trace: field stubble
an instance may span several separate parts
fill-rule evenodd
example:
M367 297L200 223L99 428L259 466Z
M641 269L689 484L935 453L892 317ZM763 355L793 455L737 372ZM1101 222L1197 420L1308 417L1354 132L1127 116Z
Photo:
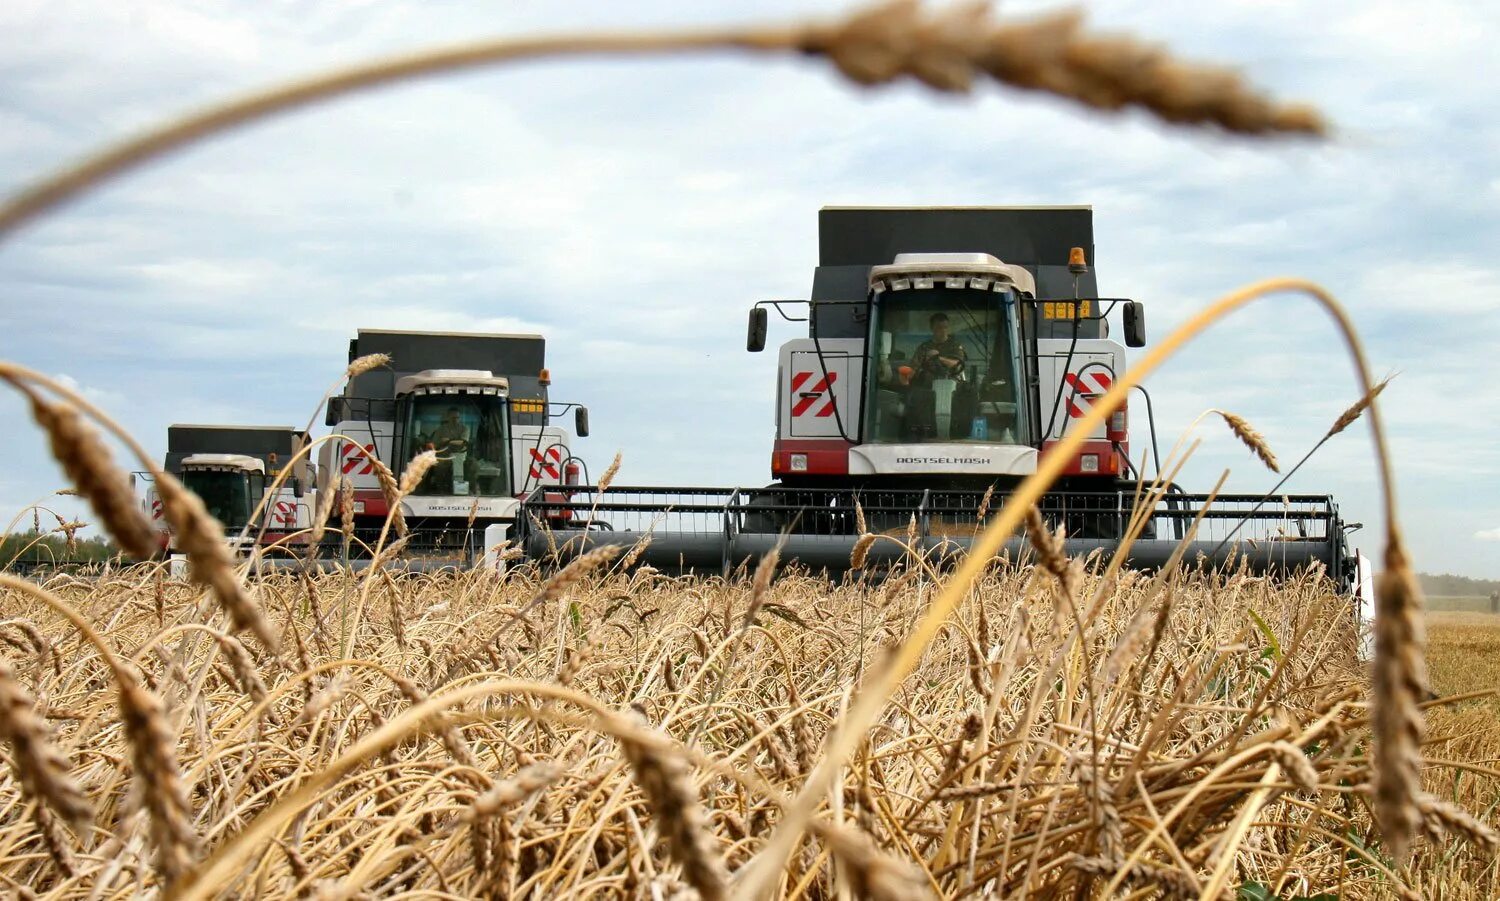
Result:
M88 582L57 577L44 590L89 621L120 662L112 666L37 594L8 582L4 600L7 709L35 711L20 747L52 748L50 769L16 751L0 785L0 880L43 897L120 897L165 887L183 896L243 893L328 897L726 896L812 767L858 683L910 629L934 589L921 569L835 586L792 570L775 579L670 579L646 569L546 580L529 566L504 574L271 577L256 587L281 654L201 621L201 590L143 565ZM1070 593L1041 568L997 566L985 576L868 733L779 879L779 893L792 896L1197 897L1215 881L1262 884L1284 898L1334 891L1342 897L1495 897L1494 829L1461 811L1492 812L1496 799L1494 714L1480 706L1434 711L1423 815L1436 840L1419 843L1411 866L1396 877L1370 826L1366 675L1353 659L1356 633L1345 602L1312 577L1277 586L1245 575L1122 576L1111 585L1073 563Z

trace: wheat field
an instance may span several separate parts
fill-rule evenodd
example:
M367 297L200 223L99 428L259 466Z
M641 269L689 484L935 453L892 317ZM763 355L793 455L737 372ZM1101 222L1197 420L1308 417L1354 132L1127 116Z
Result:
M281 652L232 637L202 590L149 565L30 586L8 576L4 586L4 686L9 717L10 763L0 780L0 881L23 897L246 896L341 898L729 897L811 768L861 680L909 630L935 587L923 568L832 584L792 569L731 579L678 578L605 566L544 576L529 565L457 575L275 575L254 584ZM1497 736L1489 710L1461 706L1433 712L1421 841L1407 869L1388 860L1370 823L1367 690L1348 604L1314 576L1278 586L1244 574L1105 577L1074 562L1061 582L1045 569L997 564L986 574L863 739L775 882L779 897L1402 897L1495 898L1498 878L1493 817ZM98 633L97 647L59 609Z
M1374 382L1351 321L1329 293L1306 281L1274 278L1229 294L1197 313L1119 379L1001 511L979 544L1003 541L1087 432L1168 356L1231 311L1277 291L1304 294L1326 311L1347 346L1361 395L1323 442L1368 410L1386 527L1373 668L1358 664L1351 604L1314 575L1276 585L1241 573L1116 574L1060 558L1034 533L1040 566L1011 567L977 553L943 584L917 559L893 573L835 583L766 562L733 579L674 578L592 556L552 574L526 565L454 575L326 574L243 579L204 506L171 477L154 471L167 519L192 563L190 582L147 564L37 583L0 573L0 884L17 897L594 898L1236 897L1252 899L1497 897L1497 737L1491 695L1418 702L1425 684L1419 596L1402 539ZM405 79L529 58L718 52L821 57L858 85L914 80L953 94L984 80L1063 97L1093 110L1146 109L1162 121L1254 135L1326 135L1329 125L1313 108L1270 100L1224 66L1190 64L1132 38L1089 33L1073 12L999 23L973 5L932 11L898 0L830 21L694 31L486 39L357 64L192 112L31 182L0 205L0 240L70 200L167 152L282 112ZM153 536L114 457L87 419L113 432L149 470L153 459L78 393L26 367L0 362L0 377L24 395L63 469L111 538L137 559L152 556ZM1225 414L1231 427L1275 469L1260 434ZM1444 684L1461 666L1434 667L1434 687ZM385 472L388 500L406 490Z

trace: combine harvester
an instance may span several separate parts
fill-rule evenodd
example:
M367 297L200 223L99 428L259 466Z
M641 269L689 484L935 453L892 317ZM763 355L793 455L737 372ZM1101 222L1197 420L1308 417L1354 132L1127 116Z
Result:
M575 435L581 439L590 433L586 406L552 402L547 395L551 380L545 361L545 342L542 336L360 330L349 346L349 361L373 354L389 354L392 364L360 374L328 403L326 425L349 440L325 442L319 449L318 492L336 491L341 479L353 486L354 556L375 544L390 511L373 461L382 461L400 481L406 463L425 450L435 450L440 460L402 502L401 512L411 535L399 565L410 569L470 564L505 540L525 495L564 502L585 473L564 429L553 423L571 410ZM324 542L341 540L336 532Z
M834 573L849 568L859 506L871 531L914 537L921 549L937 558L965 549L990 513L1126 368L1125 348L1145 345L1145 312L1138 301L1100 298L1092 269L1092 210L1087 207L1036 208L825 208L819 219L820 256L809 301L761 301L750 312L748 350L763 350L769 309L788 321L807 321L809 333L780 347L771 484L765 487L693 488L612 487L568 497L536 489L525 500L516 538L528 558L566 557L603 543L634 546L651 535L638 559L660 569L726 573L783 541L782 558ZM1319 563L1336 582L1353 590L1360 568L1346 541L1347 528L1329 496L1291 496L1264 503L1258 495L1190 495L1174 487L1145 511L1145 530L1129 549L1128 565L1149 570L1166 564L1200 514L1203 521L1182 559L1217 566L1243 557L1256 572L1286 572ZM1045 519L1066 526L1068 554L1113 553L1136 511L1138 474L1130 464L1129 415L1122 408L1087 440L1040 506ZM896 542L877 541L870 562L889 565L906 553ZM1156 446L1149 396L1144 391L1146 419ZM1006 546L1013 558L1021 553L1024 538ZM1111 335L1111 321L1118 321L1122 343Z
M272 497L267 494L284 464L292 460L308 439L305 432L286 426L189 425L179 423L168 427L168 445L162 468L200 497L209 513L222 523L231 544L238 551L254 545L297 540L296 534L309 526L311 511L309 492L314 480L311 467L303 460L293 464L293 470ZM162 537L163 551L176 553L157 490L147 482L143 504ZM149 479L149 473L136 473L136 478Z

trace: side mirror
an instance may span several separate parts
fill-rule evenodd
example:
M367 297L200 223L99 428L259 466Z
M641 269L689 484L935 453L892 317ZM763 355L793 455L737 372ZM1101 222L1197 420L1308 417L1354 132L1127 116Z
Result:
M587 437L589 434L589 417L588 410L585 406L580 406L575 409L575 416L574 431L577 437Z
M751 309L749 315L747 338L747 351L752 352L759 352L764 350L766 340L768 323L768 314L765 307L758 306Z
M1126 345L1133 348L1146 346L1146 331L1144 305L1137 301L1126 301L1123 310L1123 321L1124 337Z
M300 499L304 497L305 491L302 480L294 477L291 481L294 497Z

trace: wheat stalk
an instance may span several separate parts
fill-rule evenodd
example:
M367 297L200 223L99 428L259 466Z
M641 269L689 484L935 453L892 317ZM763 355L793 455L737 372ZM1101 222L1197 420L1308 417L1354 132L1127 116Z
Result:
M923 580L887 584L877 624L866 622L868 587L811 578L792 567L771 583L778 612L756 624L756 652L713 666L729 645L704 630L720 609L750 609L755 580L589 578L566 591L590 624L581 644L567 615L537 619L528 638L491 644L493 666L589 686L589 693L470 672L428 696L413 680L466 653L460 634L494 634L543 584L529 565L498 579L487 573L360 577L338 572L315 581L324 606L374 580L399 603L381 604L348 646L313 652L256 707L289 727L262 730L214 645L191 642L153 678L165 698L179 683L196 698L167 715L204 859L171 883L184 901L237 891L311 896L322 879L329 891L453 897L568 897L593 884L631 896L678 879L671 824L656 811L696 803L704 827L695 833L708 865L741 872L796 804L782 792L819 776L819 748L835 748L860 654L877 653L935 601ZM1330 891L1340 871L1349 897L1396 887L1401 879L1435 896L1447 873L1473 880L1471 894L1493 895L1483 838L1490 779L1472 767L1456 785L1446 775L1494 756L1487 720L1443 721L1444 757L1427 768L1448 806L1417 796L1422 831L1472 839L1419 857L1400 878L1387 872L1382 856L1347 869L1353 838L1369 828L1363 806L1338 800L1371 775L1369 714L1347 609L1327 583L1307 574L1277 585L1243 574L1183 570L1171 580L1172 623L1159 634L1160 652L1112 677L1093 646L1136 630L1162 604L1145 581L1074 569L1081 596L1096 598L1087 636L1029 642L1027 621L1052 603L1029 589L1038 569L988 566L964 602L965 627L948 624L828 789L802 849L776 874L783 893L810 896L1183 895L1226 860L1236 879ZM0 879L36 886L38 896L118 894L166 882L129 869L157 851L154 825L143 854L108 835L135 836L126 796L145 797L118 714L93 698L110 668L28 610L39 587L5 578L0 603L22 615L65 660L64 676L37 686L58 701L37 713L64 722L76 778L98 802L97 822L75 840L46 806L0 822ZM139 567L91 583L57 580L113 642L145 650L164 643L150 600L159 568ZM658 723L644 740L681 759L658 780L687 777L667 806L643 794L615 736L639 731L611 711L634 704ZM1257 656L1243 645L1247 607L1262 614L1285 650L1269 680L1243 672L1266 692L1251 698L1232 672ZM294 634L317 614L295 608L304 574L266 573L261 596L278 598ZM541 761L559 777L518 801L505 783ZM639 619L622 628L594 614L624 596ZM28 657L36 645L23 630L1 628ZM17 776L4 771L0 791L18 797ZM559 673L554 647L569 649ZM1077 700L1097 695L1097 714ZM316 695L305 714L302 687Z
M746 897L762 897L770 891L810 821L815 805L826 796L833 776L843 767L902 680L911 673L962 599L968 596L1005 540L1017 529L1087 436L1122 404L1127 394L1176 351L1220 319L1263 296L1281 291L1295 291L1311 297L1331 316L1347 346L1363 393L1373 388L1363 350L1345 311L1327 292L1312 283L1294 279L1273 279L1251 285L1224 297L1199 312L1163 340L1112 384L1038 465L1036 471L1021 482L925 610L885 665L871 668L860 691L824 748L823 757L804 783L794 804L786 808L777 829L737 882ZM1381 486L1388 545L1398 544L1394 478L1376 405L1369 408ZM1402 648L1409 664L1421 662L1421 647L1408 641ZM1387 748L1388 737L1377 737L1376 749ZM1124 876L1115 877L1106 892L1116 890Z
M27 387L17 384L31 402L33 417L48 435L53 455L110 533L127 553L140 559L150 558L156 551L155 533L131 491L129 477L115 463L99 434L72 406L48 402Z
M597 493L601 495L605 493L613 482L619 471L622 463L622 452L617 452L610 463L601 475L596 486Z
M388 520L399 538L407 535L407 525L401 507L401 500L404 493L390 468L381 461L373 457L369 457L383 496L388 506Z
M1418 797L1417 806L1423 817L1423 827L1432 834L1454 833L1477 845L1490 855L1500 853L1500 834L1491 826L1451 802L1446 802L1424 793Z
M655 55L728 49L776 54L797 53L827 57L848 79L870 86L908 76L944 92L965 92L982 75L1012 87L1048 92L1103 111L1137 106L1172 124L1215 126L1243 134L1324 134L1327 125L1310 106L1279 104L1248 88L1241 77L1227 68L1181 62L1163 50L1124 36L1095 36L1083 31L1081 15L1065 13L1012 22L993 22L983 4L966 4L930 10L911 0L898 0L857 11L841 20L765 27L487 40L356 65L210 107L123 142L26 187L0 207L0 239L41 214L107 180L165 154L231 128L353 92L428 75L535 57L590 55Z
M399 496L403 498L415 490L430 469L438 462L437 452L429 450L418 454L407 464L402 474L398 490Z

